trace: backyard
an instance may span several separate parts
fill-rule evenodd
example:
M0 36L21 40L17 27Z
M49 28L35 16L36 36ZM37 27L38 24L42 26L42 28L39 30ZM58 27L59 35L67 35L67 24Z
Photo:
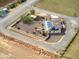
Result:
M70 16L79 16L79 10L78 6L79 4L79 0L60 0L62 1L58 0L41 0L34 6L41 8L54 12L64 14Z
M27 13L27 15L24 16L22 16L22 18L19 21L12 25L11 29L15 31L19 31L19 33L26 35L26 36L30 37L30 38L38 40L37 39L40 40L40 39L46 41L46 42L50 42L51 44L52 42L58 42L64 36L65 31L61 32L61 29L59 30L59 28L61 28L62 26L61 23L62 23L62 21L65 21L63 19L60 18L58 20L55 20L55 21L50 19L50 16L48 14L45 14L45 13L38 13L38 12L35 12L35 15L29 14ZM51 26L52 28L51 29L49 28L51 33L52 32L52 34L50 34L48 33L49 31L45 31L46 29L45 29L46 24L45 24L46 19L45 18L47 18L47 21L50 21L51 25L49 24L49 26ZM55 30L55 26L57 30ZM57 33L53 33L53 32L57 32ZM15 30L15 29L17 29ZM34 13L34 12L33 12ZM62 20L62 21L61 20ZM54 22L53 22L54 21ZM52 26L53 26L53 27ZM52 31L51 31L52 30Z
M69 59L79 59L79 32L76 37L73 42L72 42L70 46L65 53L64 56L68 58Z
M42 25L41 24L42 24L42 21L36 21L33 23L32 24L24 24L23 21L21 21L14 26L17 28L19 27L20 29L18 29L23 31L26 32L28 34L28 36L32 37L33 38L33 37L36 37L36 40L38 38L38 41L39 39L45 40L47 38L47 36L44 36L42 35L42 31L40 32L40 31L38 31L36 32L36 28L38 28L38 30L42 30ZM52 42L56 42L59 41L63 35L52 35L50 38L50 39L47 40L47 42L51 42L52 43ZM32 36L34 36L32 37Z

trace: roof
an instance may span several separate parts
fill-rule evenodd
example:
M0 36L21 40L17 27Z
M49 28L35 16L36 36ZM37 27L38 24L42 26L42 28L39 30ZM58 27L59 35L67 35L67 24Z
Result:
M0 12L3 12L9 10L6 8L0 8Z
M44 29L45 31L56 30L60 30L58 29L62 26L58 25L55 25L54 22L46 20L45 22L44 20Z
M45 20L47 21L44 21L44 27L45 31L47 31L51 29L51 28L55 26L53 23L54 22L49 21Z

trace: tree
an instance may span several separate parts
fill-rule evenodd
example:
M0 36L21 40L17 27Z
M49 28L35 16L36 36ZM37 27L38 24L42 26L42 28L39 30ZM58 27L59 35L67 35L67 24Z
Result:
M29 16L25 16L20 19L22 19L24 23L28 23L29 24L33 22L33 18Z

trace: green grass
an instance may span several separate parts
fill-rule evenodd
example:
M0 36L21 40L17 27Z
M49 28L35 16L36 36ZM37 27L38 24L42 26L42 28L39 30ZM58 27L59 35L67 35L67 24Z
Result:
M40 0L35 6L37 7L44 8L44 9L52 11L58 13L64 14L69 16L73 16L75 12L79 17L79 6L78 8L79 4L79 0Z
M79 59L79 32L78 34L68 49L65 53L64 56L69 58L70 59Z

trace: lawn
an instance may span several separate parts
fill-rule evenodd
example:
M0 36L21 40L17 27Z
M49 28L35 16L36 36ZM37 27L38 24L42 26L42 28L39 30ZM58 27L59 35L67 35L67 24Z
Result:
M64 56L69 58L70 59L79 59L79 32L78 34L68 49L64 55Z
M79 4L79 0L60 0L62 1L58 0L41 0L34 6L38 7L48 10L52 11L53 12L64 14L70 16L72 16L76 13L79 17L79 6L78 8Z
M2 7L11 2L15 0L0 0L0 7Z

